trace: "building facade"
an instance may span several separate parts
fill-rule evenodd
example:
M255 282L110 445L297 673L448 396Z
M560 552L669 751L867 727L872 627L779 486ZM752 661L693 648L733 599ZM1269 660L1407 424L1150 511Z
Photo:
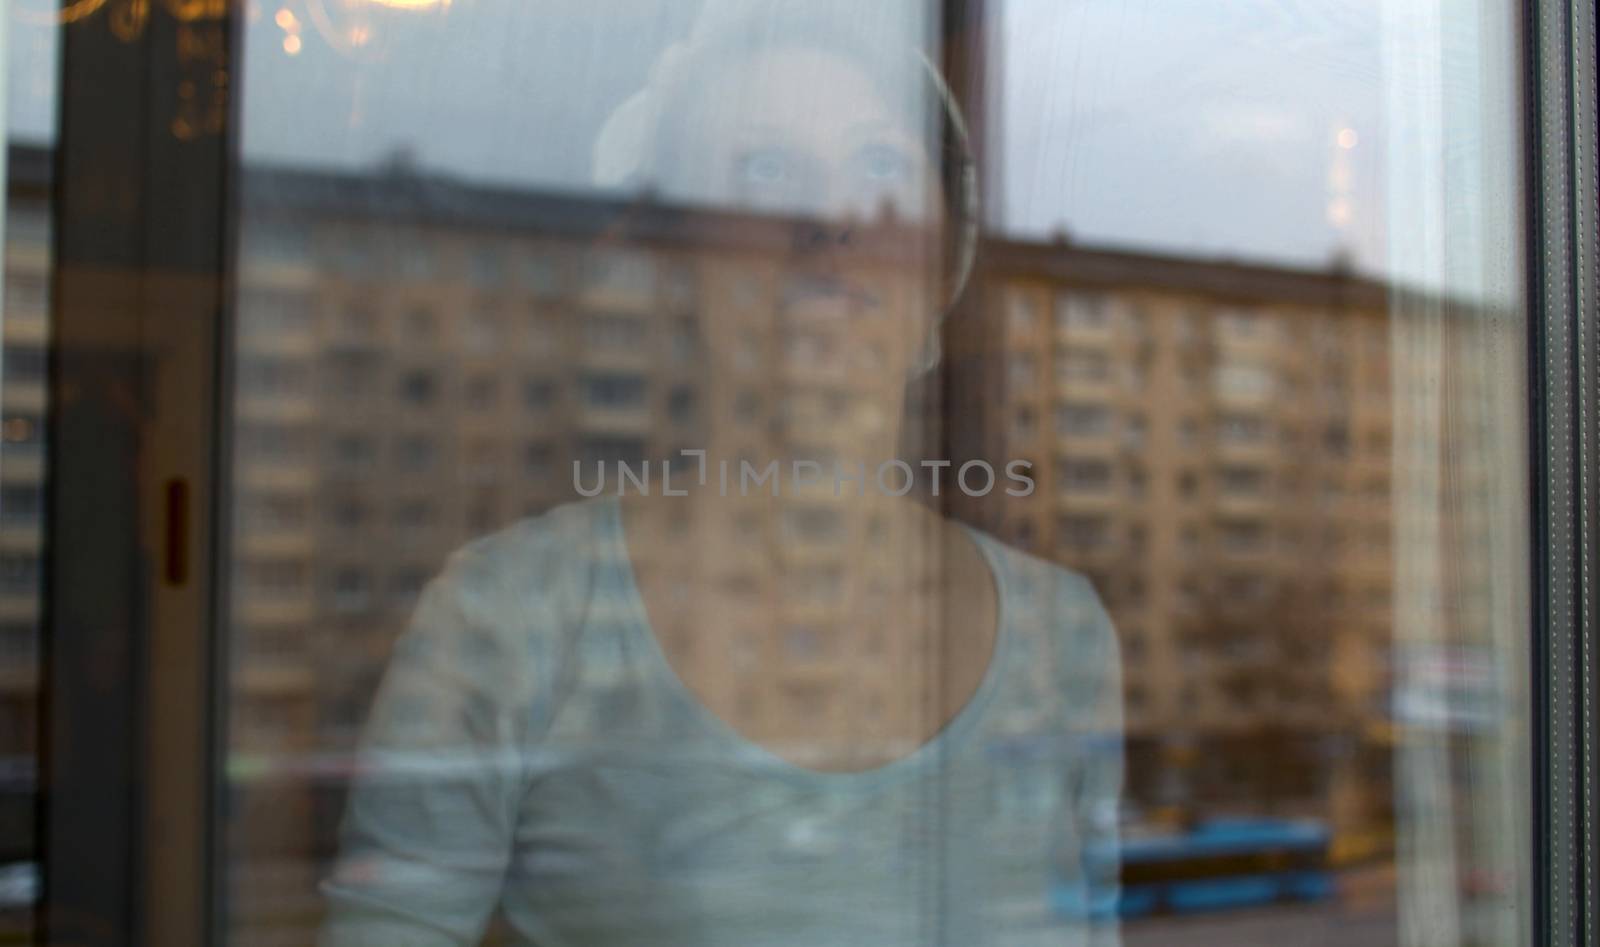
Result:
M239 932L270 943L273 929L316 914L315 878L332 850L350 755L391 648L423 586L461 544L576 497L571 463L671 461L712 428L748 431L750 453L766 457L759 408L804 379L812 425L872 425L837 358L880 359L898 329L868 325L851 353L822 352L797 341L753 359L749 373L704 373L703 326L769 310L786 289L780 260L795 244L793 223L472 186L398 167L363 175L247 168L241 206L234 347L230 590L232 907ZM1394 388L1388 289L1337 268L1309 271L996 238L986 242L964 305L943 327L943 366L912 387L915 438L905 455L1031 463L1032 496L942 494L948 512L1088 577L1112 614L1123 653L1128 830L1224 815L1294 815L1327 819L1355 856L1382 854L1391 821ZM783 594L744 577L740 559L751 544L780 542L793 569L776 656L696 631L756 620L759 610L708 624L690 604L661 623L764 740L798 742L816 721L903 713L874 695L874 675L930 659L878 640L818 641L807 611L834 598L845 579L831 552L844 544L903 544L871 522L842 522L798 509L781 537L758 536L731 511L705 563L640 563L641 569L714 571L732 611ZM48 250L47 155L33 151L37 175L12 174L6 286L0 601L0 735L8 759L30 759L42 504ZM864 284L881 297L931 292L915 249L890 220L870 229Z

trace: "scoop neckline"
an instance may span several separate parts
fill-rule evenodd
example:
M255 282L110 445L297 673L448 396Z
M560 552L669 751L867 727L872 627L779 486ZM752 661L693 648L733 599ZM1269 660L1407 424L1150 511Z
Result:
M848 787L865 788L921 772L934 763L972 727L991 699L1006 660L1011 637L1008 602L1010 597L1006 576L989 537L967 524L955 522L974 543L995 584L995 636L987 666L978 685L962 707L937 730L908 753L880 765L860 770L834 771L820 770L794 763L746 735L708 708L672 665L652 625L627 545L626 527L619 497L607 496L604 504L605 538L622 573L626 608L632 613L628 636L638 638L646 659L676 698L686 704L696 724L708 735L726 744L741 762L789 781L819 787Z

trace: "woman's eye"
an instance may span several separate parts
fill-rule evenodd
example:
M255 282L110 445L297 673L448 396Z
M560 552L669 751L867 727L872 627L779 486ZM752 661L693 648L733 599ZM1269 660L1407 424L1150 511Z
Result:
M898 180L907 174L910 162L900 149L887 145L868 145L858 153L858 162L865 176L873 180Z
M768 186L782 184L792 176L792 163L781 151L771 150L764 150L747 154L740 159L738 167L742 178L751 183Z

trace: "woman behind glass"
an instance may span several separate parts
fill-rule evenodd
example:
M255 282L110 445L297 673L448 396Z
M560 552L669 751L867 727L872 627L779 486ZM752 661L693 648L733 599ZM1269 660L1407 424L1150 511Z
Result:
M646 188L732 228L780 221L793 236L778 254L756 245L693 258L700 296L692 358L700 386L701 437L663 485L660 459L652 459L650 487L619 490L616 464L604 464L604 490L467 546L429 586L396 649L369 722L329 895L324 945L473 944L497 907L520 940L541 945L1083 944L1114 939L1115 823L1121 764L1120 683L1114 634L1085 580L930 511L960 485L907 422L907 392L938 363L938 324L970 261L973 180L953 102L920 50L929 34L921 4L710 0L690 36L658 62L647 85L612 116L595 147L598 183ZM1002 462L961 481L1013 501L1032 485ZM592 459L575 479L586 492L598 484Z

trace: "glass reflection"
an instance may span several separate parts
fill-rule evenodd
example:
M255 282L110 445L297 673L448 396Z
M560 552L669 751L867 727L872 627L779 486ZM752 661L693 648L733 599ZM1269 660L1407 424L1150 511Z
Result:
M366 730L329 895L325 943L402 939L431 931L470 941L497 906L519 939L657 943L1002 942L1014 919L1054 896L1077 912L1049 925L1080 940L1108 924L1115 895L1120 686L1113 629L1085 580L942 518L918 497L1034 491L1025 465L960 464L928 452L937 427L907 425L907 392L937 365L939 320L958 282L943 233L970 212L960 165L942 187L951 106L903 24L827 7L714 5L619 115L653 112L646 137L602 130L596 172L613 173L619 137L644 176L696 205L667 235L679 281L699 296L678 325L682 380L653 377L670 341L657 310L660 263L635 241L643 206L586 251L567 320L576 442L571 489L594 499L561 505L468 546L423 592L408 631L397 643ZM402 369L398 389L413 424L438 404L437 365ZM427 472L437 434L418 429L397 439L395 473ZM372 584L357 567L335 577L335 607L363 608ZM665 451L648 436L662 406L675 429ZM413 312L402 329L431 341L434 321ZM528 458L558 478L566 466L535 450ZM493 320L480 315L465 323L466 345ZM476 248L469 271L496 271Z
M529 21L486 2L382 35L387 65L320 61L313 37L291 58L254 58L240 259L231 931L237 942L473 942L1036 943L1326 940L1359 944L1517 942L1518 821L1519 587L1483 550L1520 547L1517 388L1519 274L1479 244L1515 241L1516 221L1494 211L1444 238L1413 204L1448 179L1458 200L1484 209L1507 183L1488 165L1438 166L1439 155L1513 148L1515 135L1478 117L1402 123L1381 101L1431 102L1443 76L1379 68L1438 41L1428 27L1353 9L1326 20L1206 16L1164 7L1106 47L1142 50L1125 89L1095 70L1108 5L998 4L984 23L991 64L955 96L940 77L937 17L920 5L711 1L606 19L554 2ZM1453 67L1508 98L1507 51L1482 37ZM462 61L422 44L442 36L473 52ZM979 219L977 152L994 204ZM1218 78L1219 48L1252 80ZM252 33L272 53L283 34L264 20ZM316 78L334 106L294 97Z

